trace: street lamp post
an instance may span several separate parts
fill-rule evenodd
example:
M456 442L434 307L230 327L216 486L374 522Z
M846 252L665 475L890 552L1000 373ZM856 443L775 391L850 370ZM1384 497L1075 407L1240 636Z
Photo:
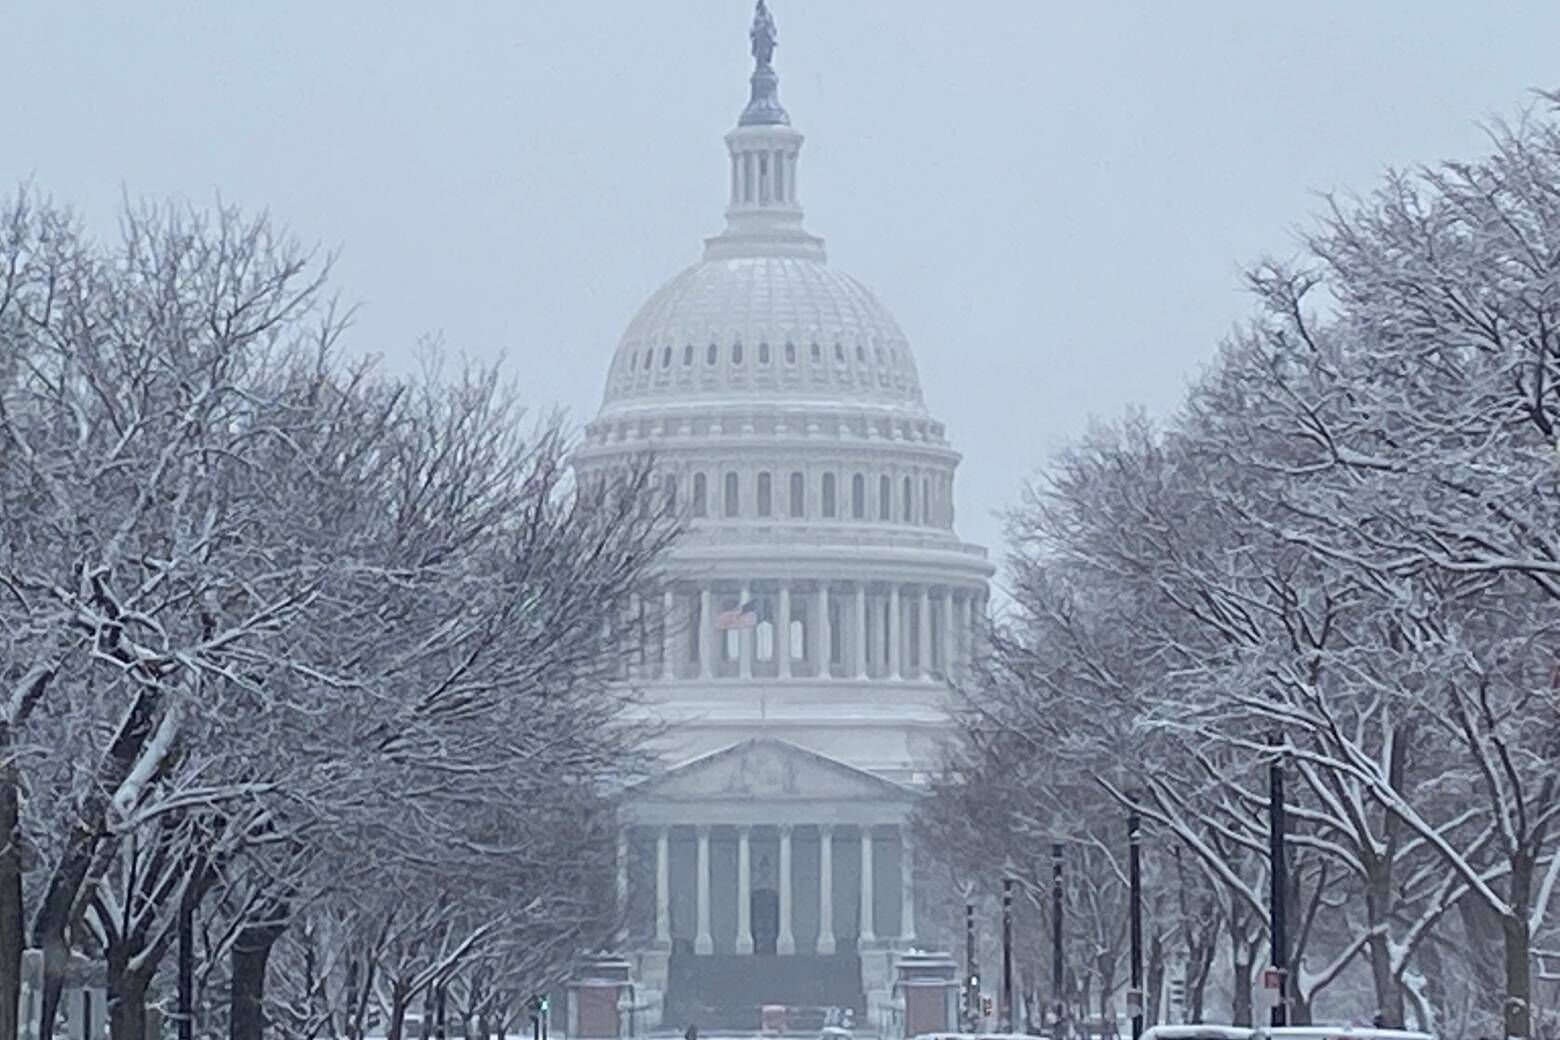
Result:
M1270 873L1270 925L1272 964L1277 992L1271 1015L1272 1026L1287 1026L1288 953L1287 938L1288 865L1285 850L1286 817L1282 761L1276 750L1270 766L1269 833ZM1276 749L1282 745L1282 736L1275 733L1270 741Z
M1132 1040L1141 1040L1144 1024L1142 925L1141 830L1141 817L1134 800L1128 819L1129 841L1129 910L1131 999L1130 1003Z
M1002 1019L1005 1033L1014 1034L1015 1013L1013 997L1013 973L1012 950L1013 916L1013 894L1014 880L1011 876L1003 878L1002 937L1003 952L1002 1009Z
M1052 843L1052 967L1055 1019L1059 1032L1065 1020L1065 980L1063 958L1063 849L1062 843Z

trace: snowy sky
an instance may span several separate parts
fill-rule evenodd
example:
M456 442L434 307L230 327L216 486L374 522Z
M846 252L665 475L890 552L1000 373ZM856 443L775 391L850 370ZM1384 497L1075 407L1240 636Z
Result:
M1237 288L1240 263L1288 249L1321 190L1369 188L1382 167L1472 154L1482 148L1481 118L1513 113L1534 86L1555 86L1560 5L1388 2L1160 4L774 0L782 100L807 138L800 181L810 229L826 237L832 263L864 280L896 314L914 346L930 404L965 455L959 498L962 534L998 549L998 511L1061 441L1132 402L1165 409L1247 305ZM746 101L748 0L394 4L373 0L104 3L7 4L0 184L28 178L106 231L122 194L265 207L305 239L343 250L336 284L363 309L348 345L407 365L423 332L474 358L504 357L534 404L561 402L581 421L594 412L615 340L643 297L698 255L702 236L720 230L727 168L721 139Z

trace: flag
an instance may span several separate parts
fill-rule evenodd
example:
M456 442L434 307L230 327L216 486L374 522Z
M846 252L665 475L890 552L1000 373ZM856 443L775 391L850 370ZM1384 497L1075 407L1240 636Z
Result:
M756 605L752 602L746 602L734 609L720 612L715 617L715 629L720 630L730 630L751 629L756 627L758 623L758 616Z

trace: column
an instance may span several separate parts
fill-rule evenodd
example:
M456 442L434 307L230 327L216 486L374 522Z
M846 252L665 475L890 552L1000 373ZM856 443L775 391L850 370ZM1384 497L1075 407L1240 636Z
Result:
M864 679L868 677L867 645L866 582L858 582L855 589L854 662L854 673L858 679Z
M819 621L818 658L819 662L818 675L826 678L831 674L830 667L832 636L829 608L829 595L827 585L820 582L818 593Z
M959 628L960 642L963 648L962 662L967 672L973 669L975 657L975 643L973 627L972 606L974 596L973 592L967 592L963 598L961 605L961 620Z
M929 587L924 585L920 588L918 608L918 632L919 650L917 658L916 677L921 678L928 678L931 674L931 625Z
M710 921L710 851L709 847L710 827L701 824L697 829L696 888L696 921L695 954L708 955L714 953Z
M738 873L736 953L741 954L753 954L754 942L751 929L751 902L752 896L751 873L750 826L741 826L738 831Z
M753 674L754 644L756 636L756 628L744 627L739 630L739 674L742 679L751 679ZM740 587L738 608L740 609L750 604L752 596L751 587L745 583Z
M676 671L676 662L675 615L676 597L674 591L668 589L663 596L663 625L662 636L663 642L660 674L663 679L675 678Z
M836 952L836 942L833 929L833 828L829 825L820 825L820 903L819 907L820 925L817 946L817 954L831 954Z
M898 584L890 585L888 613L888 678L899 678L903 676L901 644L902 609Z
M898 830L901 844L901 940L908 944L915 939L914 877L912 847L908 826L901 824Z
M697 635L700 677L707 680L713 678L713 631L712 594L710 588L706 587L700 590L700 611L698 631Z
M792 885L792 825L784 824L779 827L780 854L779 873L779 920L777 942L777 953L783 955L796 953L792 921L793 896Z
M778 661L778 677L789 678L791 674L791 650L790 641L791 619L790 594L788 585L782 584L779 589L778 598L778 617L774 643Z
M956 672L961 666L958 656L958 635L955 623L953 590L950 586L946 591L942 601L943 605L942 633L943 667L944 676L951 681L955 678Z
M669 827L658 828L656 843L656 942L659 947L668 948L671 942L670 925Z
M617 835L616 852L616 895L619 924L618 933L620 942L627 939L629 900L629 833L627 827L620 825Z
M873 926L874 916L873 859L872 835L870 826L862 826L860 832L860 853L861 865L859 947L875 941Z

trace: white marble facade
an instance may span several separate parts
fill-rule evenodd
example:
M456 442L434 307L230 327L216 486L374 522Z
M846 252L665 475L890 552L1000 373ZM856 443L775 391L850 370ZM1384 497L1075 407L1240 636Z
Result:
M983 549L961 542L954 530L953 487L959 456L925 406L911 348L894 319L863 285L828 265L822 240L803 229L798 180L801 137L778 104L773 71L761 60L742 122L725 137L731 165L725 231L706 241L703 258L656 291L630 323L611 362L603 406L573 459L581 481L610 480L648 456L660 494L687 517L688 528L658 585L638 597L627 628L640 650L627 678L642 688L645 713L670 725L664 748L668 771L633 792L624 809L620 893L632 910L626 939L646 992L665 985L670 957L857 955L869 1004L885 998L891 954L915 943L914 859L905 822L947 731L947 687L976 654L991 568ZM755 617L752 628L723 630L718 615L745 605Z

